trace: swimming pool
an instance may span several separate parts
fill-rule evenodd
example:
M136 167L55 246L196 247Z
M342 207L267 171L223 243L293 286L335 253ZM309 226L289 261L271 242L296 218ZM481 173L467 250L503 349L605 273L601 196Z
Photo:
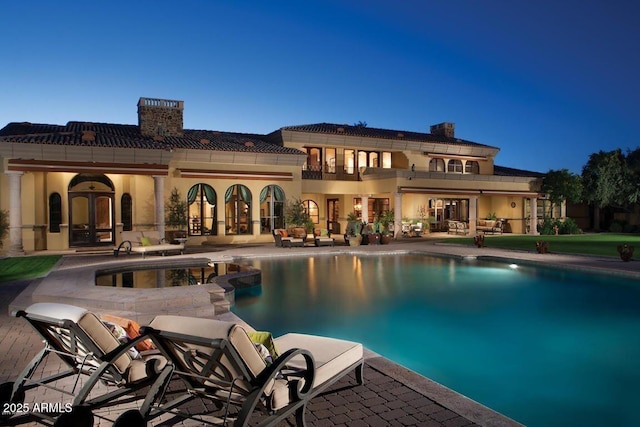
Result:
M292 331L320 334L359 341L372 350L529 426L600 425L640 425L640 410L636 409L640 395L640 286L635 282L618 278L606 279L591 275L525 267L513 268L505 264L412 255L364 256L339 255L309 258L261 259L249 262L262 271L262 290L259 296L236 297L235 313L257 328L280 334Z

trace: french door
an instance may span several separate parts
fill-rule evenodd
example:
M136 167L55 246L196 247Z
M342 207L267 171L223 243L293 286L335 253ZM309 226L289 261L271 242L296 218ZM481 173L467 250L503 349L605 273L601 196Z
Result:
M114 238L114 198L113 193L85 192L69 192L69 221L70 227L69 246L78 246L113 245L115 241Z

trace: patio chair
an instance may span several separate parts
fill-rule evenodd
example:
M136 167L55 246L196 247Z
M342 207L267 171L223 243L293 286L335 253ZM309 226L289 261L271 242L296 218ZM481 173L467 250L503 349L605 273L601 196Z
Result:
M0 384L0 397L3 407L16 408L16 413L2 413L0 423L20 414L20 407L29 408L28 414L58 426L93 426L92 409L113 405L118 399L153 383L157 375L166 364L166 359L158 354L151 356L134 355L134 347L147 338L142 336L122 344L95 314L77 306L54 303L35 303L26 309L12 313L17 317L22 317L42 336L45 345L28 364L15 381ZM63 394L73 396L71 401L64 399L65 404L58 407L56 412L50 412L50 405L43 406L43 411L38 411L34 404L24 404L25 392L40 387L48 389L45 395L52 401L51 389ZM61 370L45 377L46 369L37 369L50 355L55 355L62 361Z
M144 333L149 335L173 368L170 376L161 375L153 386L139 410L131 410L123 413L113 426L144 425L148 421L167 412L202 422L212 422L223 425L245 426L257 421L259 426L274 426L294 413L298 426L303 426L306 406L310 399L353 370L358 384L363 384L363 346L358 343L330 338L299 334L287 334L273 340L274 346L282 354L268 364L242 327L235 323L209 319L162 315L155 318L148 327L143 327ZM187 413L178 408L196 397L214 403L217 411L204 414ZM185 392L176 396L162 396L162 392L173 379L181 379L186 387Z
M335 238L331 237L330 233L328 229L315 229L314 232L314 243L316 247L323 246L334 246L335 242Z

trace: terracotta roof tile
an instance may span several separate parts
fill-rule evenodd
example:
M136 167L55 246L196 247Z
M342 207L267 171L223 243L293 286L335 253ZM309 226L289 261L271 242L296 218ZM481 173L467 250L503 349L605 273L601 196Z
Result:
M341 135L359 137L379 138L393 140L397 140L421 142L432 142L454 145L474 146L481 147L498 148L457 138L452 138L436 134L375 128L364 126L342 124L322 123L314 124L300 125L283 127L280 131L288 131L329 134Z
M45 124L21 123L15 122L9 124L0 130L0 142L11 142L40 144L90 146L103 147L151 149L167 148L180 149L191 149L271 153L300 155L304 153L296 149L265 141L264 136L251 134L198 130L184 130L182 137L165 137L158 141L152 137L141 135L138 125L131 125L83 122L70 122L65 126ZM87 131L93 132L89 138ZM209 143L202 143L205 139Z

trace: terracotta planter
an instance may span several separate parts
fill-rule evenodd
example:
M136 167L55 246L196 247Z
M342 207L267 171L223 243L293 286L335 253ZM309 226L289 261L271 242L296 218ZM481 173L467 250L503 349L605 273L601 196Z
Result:
M545 241L537 241L536 244L536 248L537 252L541 254L545 254L549 252L549 242Z
M623 262L629 262L632 258L634 251L634 247L627 244L618 245L617 250Z
M389 244L393 238L394 237L390 234L385 234L381 235L380 243L383 244Z

